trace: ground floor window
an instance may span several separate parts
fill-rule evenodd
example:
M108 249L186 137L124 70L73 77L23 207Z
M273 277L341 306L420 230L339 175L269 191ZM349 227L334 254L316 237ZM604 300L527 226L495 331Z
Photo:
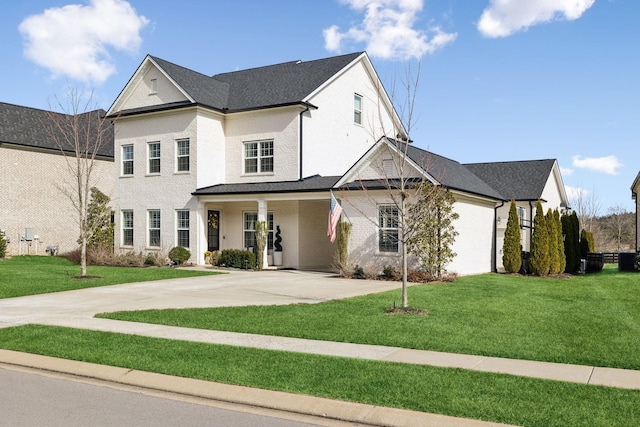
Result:
M394 205L383 205L378 207L378 217L379 237L378 242L379 248L379 252L388 252L397 253L399 246L398 208Z
M133 223L134 218L132 210L124 210L121 212L122 222L122 246L133 246L133 229L134 221Z
M187 210L179 210L176 212L177 226L176 224L177 245L182 247L189 248L190 240L189 242L190 228L190 212Z
M148 245L151 247L160 247L160 210L148 210Z
M244 248L255 251L257 246L255 232L255 225L258 220L258 212L244 212L243 229L243 236ZM273 212L267 212L268 233L267 244L268 249L273 249Z

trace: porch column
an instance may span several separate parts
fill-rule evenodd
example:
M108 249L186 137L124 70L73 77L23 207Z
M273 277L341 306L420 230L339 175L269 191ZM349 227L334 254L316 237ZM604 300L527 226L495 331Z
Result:
M267 211L268 207L267 205L267 201L263 199L258 199L258 221L267 222ZM262 260L263 258L262 266L260 266L261 269L265 269L268 267L267 256L267 244L263 249Z
M201 201L197 201L197 207L195 212L196 216L196 228L195 233L196 239L196 243L195 245L197 253L196 259L199 266L205 264L204 253L207 249L207 234L206 219L205 204Z

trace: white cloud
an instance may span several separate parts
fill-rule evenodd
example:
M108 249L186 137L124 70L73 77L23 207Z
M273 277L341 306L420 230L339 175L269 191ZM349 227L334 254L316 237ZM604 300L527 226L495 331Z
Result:
M600 172L612 175L616 175L618 173L617 169L623 166L619 161L616 156L612 155L598 158L582 158L578 155L572 157L572 164L574 167L587 169L596 172Z
M483 12L477 25L478 30L485 36L491 38L506 37L535 25L562 19L573 20L580 18L595 2L595 0L490 0L490 4Z
M457 33L446 33L438 25L433 25L425 30L414 28L417 18L423 7L423 0L340 0L350 8L364 14L363 21L341 33L339 26L334 25L324 30L325 48L330 51L340 52L347 41L366 44L366 51L373 57L396 60L419 59L426 54L430 54L454 41L457 37Z
M61 7L46 9L42 14L29 16L18 27L24 39L24 53L27 58L48 69L54 78L64 76L85 82L103 83L115 70L115 66L109 55L108 47L118 51L137 52L142 42L139 31L149 23L148 19L138 14L128 2L123 0L90 0L88 5L73 4Z
M569 168L561 167L560 166L560 171L563 176L569 176L573 174L574 170Z

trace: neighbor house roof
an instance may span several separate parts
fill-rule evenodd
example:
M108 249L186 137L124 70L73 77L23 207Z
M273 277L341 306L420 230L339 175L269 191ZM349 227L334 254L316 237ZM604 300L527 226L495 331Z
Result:
M317 175L294 181L261 182L257 183L243 183L221 184L197 189L192 195L200 196L209 195L224 195L266 193L312 192L321 191L329 191L339 179L339 176L330 176L324 177Z
M54 112L52 117L49 111L0 102L0 144L10 144L23 147L57 151L60 149L51 134L52 130L48 126L52 120L59 120L63 121L71 116ZM105 143L97 154L102 157L114 158L113 139L113 129L110 123L101 119L105 114L105 110L95 110L79 115L80 119L91 120L93 126L104 125L106 134L102 135L107 138L108 143ZM64 150L71 153L75 150L70 146Z
M554 159L546 159L542 160L481 163L464 164L465 167L492 187L501 194L508 200L512 199L517 200L537 200L541 198L543 191L556 162Z
M328 58L309 61L292 61L274 65L218 74L210 77L154 56L149 56L195 103L226 112L234 112L303 103L308 96L344 68L364 53L358 52Z

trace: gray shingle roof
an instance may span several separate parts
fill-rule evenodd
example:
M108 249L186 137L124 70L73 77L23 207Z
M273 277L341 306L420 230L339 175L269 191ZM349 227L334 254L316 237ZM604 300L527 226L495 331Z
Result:
M554 159L544 159L542 160L464 164L464 166L492 187L501 194L508 200L512 199L519 200L536 200L541 197L545 186L552 171L555 161Z
M339 176L330 176L324 177L316 175L295 181L259 182L261 183L243 183L221 184L197 189L192 195L200 196L205 195L227 195L240 194L273 193L304 192L329 191L339 179Z
M262 67L219 74L210 77L153 56L149 57L155 62L197 103L222 111L234 112L300 103L315 90L362 54L363 52L362 52L309 61L294 61Z
M46 126L51 119L48 111L0 102L0 143L7 143L27 147L58 151L59 149L51 135L50 131ZM113 126L107 121L102 124L107 127L105 136L109 142L103 145L98 155L110 158L114 158L113 137ZM104 110L95 110L81 115L81 117L88 118L93 122L93 126L97 126L106 113ZM53 113L63 121L66 115L59 113ZM64 151L72 152L74 148L70 147Z
M468 168L456 161L419 148L409 144L407 151L409 158L424 169L430 175L442 185L448 188L462 191L473 194L491 197L500 200L504 199L502 194L491 187L488 183L471 172Z

